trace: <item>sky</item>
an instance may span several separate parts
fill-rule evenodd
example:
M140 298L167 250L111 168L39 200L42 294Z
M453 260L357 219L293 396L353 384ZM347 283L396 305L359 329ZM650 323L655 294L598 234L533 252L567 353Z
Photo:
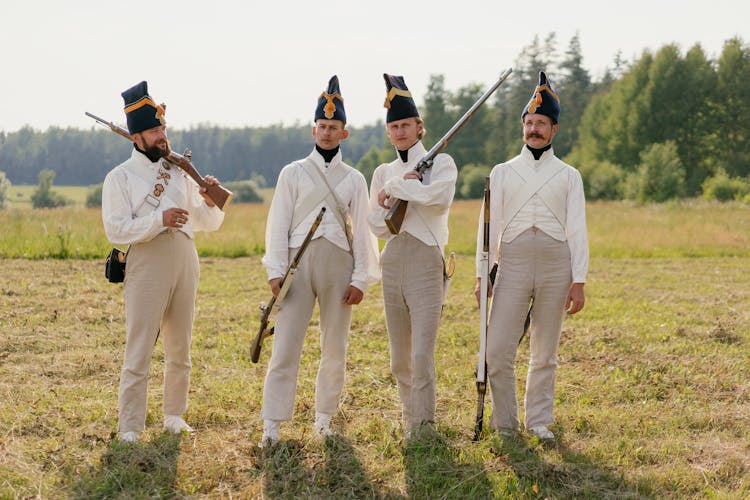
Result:
M151 95L157 102L166 102L168 127L182 129L204 124L228 127L311 124L317 99L332 75L338 75L350 126L370 125L385 117L383 73L402 75L418 103L422 101L430 75L443 74L449 91L475 82L487 89L506 68L512 67L524 47L555 32L562 55L572 37L578 32L585 66L596 81L611 66L618 51L627 62L639 58L645 49L654 52L668 43L676 43L683 53L699 42L709 57L717 58L725 41L737 35L750 44L750 0L713 0L709 3L666 0L633 0L620 4L585 1L533 2L494 0L442 0L387 2L330 0L326 2L291 0L161 0L117 2L106 0L3 0L0 9L0 46L2 51L0 81L0 130L11 132L27 125L42 131L51 126L90 129L95 123L83 113L87 111L124 125L122 91L145 79Z

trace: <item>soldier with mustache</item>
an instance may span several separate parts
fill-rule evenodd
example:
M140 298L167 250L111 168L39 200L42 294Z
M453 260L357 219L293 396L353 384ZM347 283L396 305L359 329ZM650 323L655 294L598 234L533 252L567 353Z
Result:
M495 282L488 294L493 297L487 334L487 365L493 408L490 426L504 435L511 435L518 431L519 423L514 364L527 313L531 302L530 356L525 399L525 427L531 434L543 439L552 439L554 388L558 346L565 314L575 314L584 307L584 287L588 266L588 249L583 186L580 172L555 157L551 142L558 130L560 102L544 72L539 72L539 81L530 100L522 112L523 148L518 156L494 167L490 175L490 263L499 260ZM483 239L484 212L481 210L477 244L477 277L481 275L480 261ZM475 292L480 299L479 278Z

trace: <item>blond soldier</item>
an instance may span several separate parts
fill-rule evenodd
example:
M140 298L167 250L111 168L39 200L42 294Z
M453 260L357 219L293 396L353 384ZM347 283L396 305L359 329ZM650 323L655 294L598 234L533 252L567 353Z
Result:
M491 294L493 298L488 328L487 349L487 365L493 405L491 427L505 434L516 432L519 427L514 364L528 309L531 301L530 356L525 395L525 425L528 431L542 439L555 439L549 427L553 422L554 387L558 345L565 313L574 314L584 307L584 286L588 265L588 250L583 185L579 172L555 157L551 142L558 129L560 102L544 72L539 72L539 85L522 113L522 126L525 145L518 156L494 167L491 173L490 262L499 261L498 273ZM477 276L480 276L480 256L483 234L483 211L480 216L477 244ZM475 293L479 296L479 282Z
M448 216L455 190L457 168L452 158L445 154L437 155L431 168L421 176L413 169L427 152L421 141L425 130L414 101L402 77L385 74L387 115L386 133L397 154L396 160L376 168L371 184L368 220L372 231L379 238L387 240L381 256L383 294L391 357L391 370L396 379L402 406L402 419L407 435L422 425L434 423L436 394L434 356L438 327L442 307L444 283L444 248L448 240ZM384 220L394 198L409 201L399 235L391 234Z
M145 81L123 92L128 129L134 144L130 158L109 172L104 181L102 195L102 215L106 236L115 245L130 245L127 255L127 270L124 284L126 323L126 345L119 390L119 429L121 442L136 442L145 426L147 395L147 377L153 350L158 337L163 339L165 355L163 409L165 415L164 429L174 433L192 430L182 417L187 408L189 377L191 364L189 351L199 273L199 265L194 242L194 231L214 231L222 224L224 214L194 181L162 159L170 154L166 130L163 105L156 105L148 94L147 85ZM205 180L210 185L219 184L215 178L207 176Z
M342 161L340 142L348 136L343 98L340 93L338 78L333 75L326 90L318 98L312 134L315 139L315 148L305 159L288 164L280 172L266 225L266 253L263 259L272 293L278 295L282 278L322 207L326 207L325 216L301 259L294 281L282 302L276 318L272 353L265 381L261 414L264 424L261 447L279 440L280 423L292 419L298 371L304 339L316 300L320 309L321 355L316 384L314 431L320 436L331 435L330 421L337 410L345 379L346 352L353 305L361 303L368 284L376 283L380 276L377 266L377 242L367 228L367 186L363 175Z

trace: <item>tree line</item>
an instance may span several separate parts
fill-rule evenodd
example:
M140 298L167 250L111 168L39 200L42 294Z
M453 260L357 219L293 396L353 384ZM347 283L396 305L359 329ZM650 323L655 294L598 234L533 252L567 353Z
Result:
M484 178L492 166L518 154L522 145L520 115L536 84L539 69L545 69L562 102L559 132L553 142L556 154L581 171L588 198L654 200L701 196L750 201L750 148L750 55L750 48L741 38L728 38L716 60L709 57L698 43L684 51L670 43L653 52L647 50L631 62L624 61L618 53L599 80L595 80L584 65L579 35L573 36L561 54L555 33L536 38L522 50L513 65L513 74L446 148L460 169L457 197L480 197ZM0 169L12 183L34 184L43 170L55 171L57 182L68 185L94 185L102 181L106 172L125 158L131 145L108 131L52 128L42 132L27 127L13 133L0 133ZM197 168L227 181L252 180L258 187L273 185L282 166L307 154L311 148L310 126L237 128L200 126L185 130L169 130L173 145L191 147ZM483 85L473 83L453 91L446 89L444 75L432 75L419 107L428 129L424 141L429 149L484 92ZM347 159L369 178L378 164L394 159L393 149L386 140L383 121L353 129L343 147Z
M53 127L41 132L26 126L13 133L0 133L0 168L13 184L36 184L40 171L54 170L56 183L63 185L94 185L102 182L108 171L126 159L133 144L99 125L89 130ZM286 127L275 125L266 127L226 128L211 126L199 126L184 130L169 130L170 143L180 154L186 146L191 150L194 164L202 174L209 173L227 181L254 179L261 187L274 184L280 170L287 163L308 154L314 145L310 126ZM356 162L373 144L381 145L384 135L384 125L380 122L374 125L353 129L345 147L348 160Z

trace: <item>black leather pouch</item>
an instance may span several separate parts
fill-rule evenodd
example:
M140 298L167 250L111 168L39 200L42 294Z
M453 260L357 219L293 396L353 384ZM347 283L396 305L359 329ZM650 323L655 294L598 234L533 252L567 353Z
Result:
M127 254L116 248L113 248L108 256L107 255L105 266L105 276L109 282L115 283L119 283L124 281L126 265L125 259Z

